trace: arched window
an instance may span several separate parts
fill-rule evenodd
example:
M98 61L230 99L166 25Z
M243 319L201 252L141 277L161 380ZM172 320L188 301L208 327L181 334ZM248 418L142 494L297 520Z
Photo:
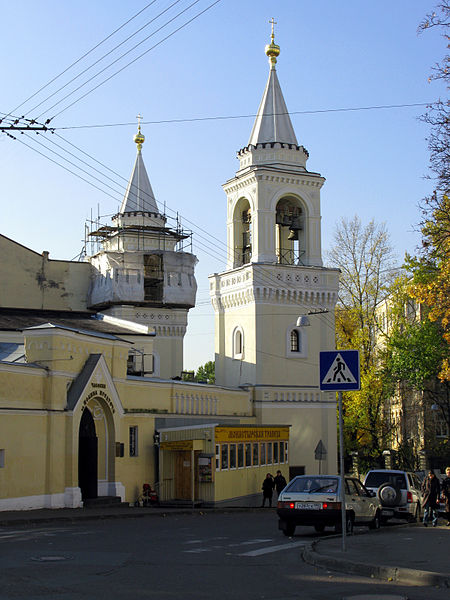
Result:
M242 327L239 326L234 329L233 335L232 346L232 350L233 358L242 358L243 354L244 344L244 340L243 331Z
M300 350L300 336L298 330L294 329L293 329L290 334L290 351L293 352L299 352Z
M292 358L305 358L307 355L307 334L304 329L293 324L287 328L286 333L286 356Z

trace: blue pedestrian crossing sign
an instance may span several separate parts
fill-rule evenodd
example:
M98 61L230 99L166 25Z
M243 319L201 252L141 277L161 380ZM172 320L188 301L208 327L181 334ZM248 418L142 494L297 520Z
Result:
M360 389L360 375L359 354L359 350L333 350L335 351L320 352L320 391L347 391Z

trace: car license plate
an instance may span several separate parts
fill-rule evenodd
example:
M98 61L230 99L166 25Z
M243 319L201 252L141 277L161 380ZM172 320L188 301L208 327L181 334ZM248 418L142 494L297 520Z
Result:
M304 502L297 502L295 503L295 507L296 509L307 510L321 510L322 508L322 503Z

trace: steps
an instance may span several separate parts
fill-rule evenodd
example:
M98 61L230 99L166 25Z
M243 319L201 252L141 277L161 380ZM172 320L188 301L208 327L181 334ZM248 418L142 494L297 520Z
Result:
M100 497L87 499L83 500L83 508L106 508L129 507L129 503L122 502L120 496L98 496Z

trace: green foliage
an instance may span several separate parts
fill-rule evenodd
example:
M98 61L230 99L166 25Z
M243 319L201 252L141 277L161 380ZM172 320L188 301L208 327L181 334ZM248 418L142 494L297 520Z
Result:
M200 381L205 382L208 384L215 384L215 361L208 361L204 365L199 367L195 374L195 381Z

